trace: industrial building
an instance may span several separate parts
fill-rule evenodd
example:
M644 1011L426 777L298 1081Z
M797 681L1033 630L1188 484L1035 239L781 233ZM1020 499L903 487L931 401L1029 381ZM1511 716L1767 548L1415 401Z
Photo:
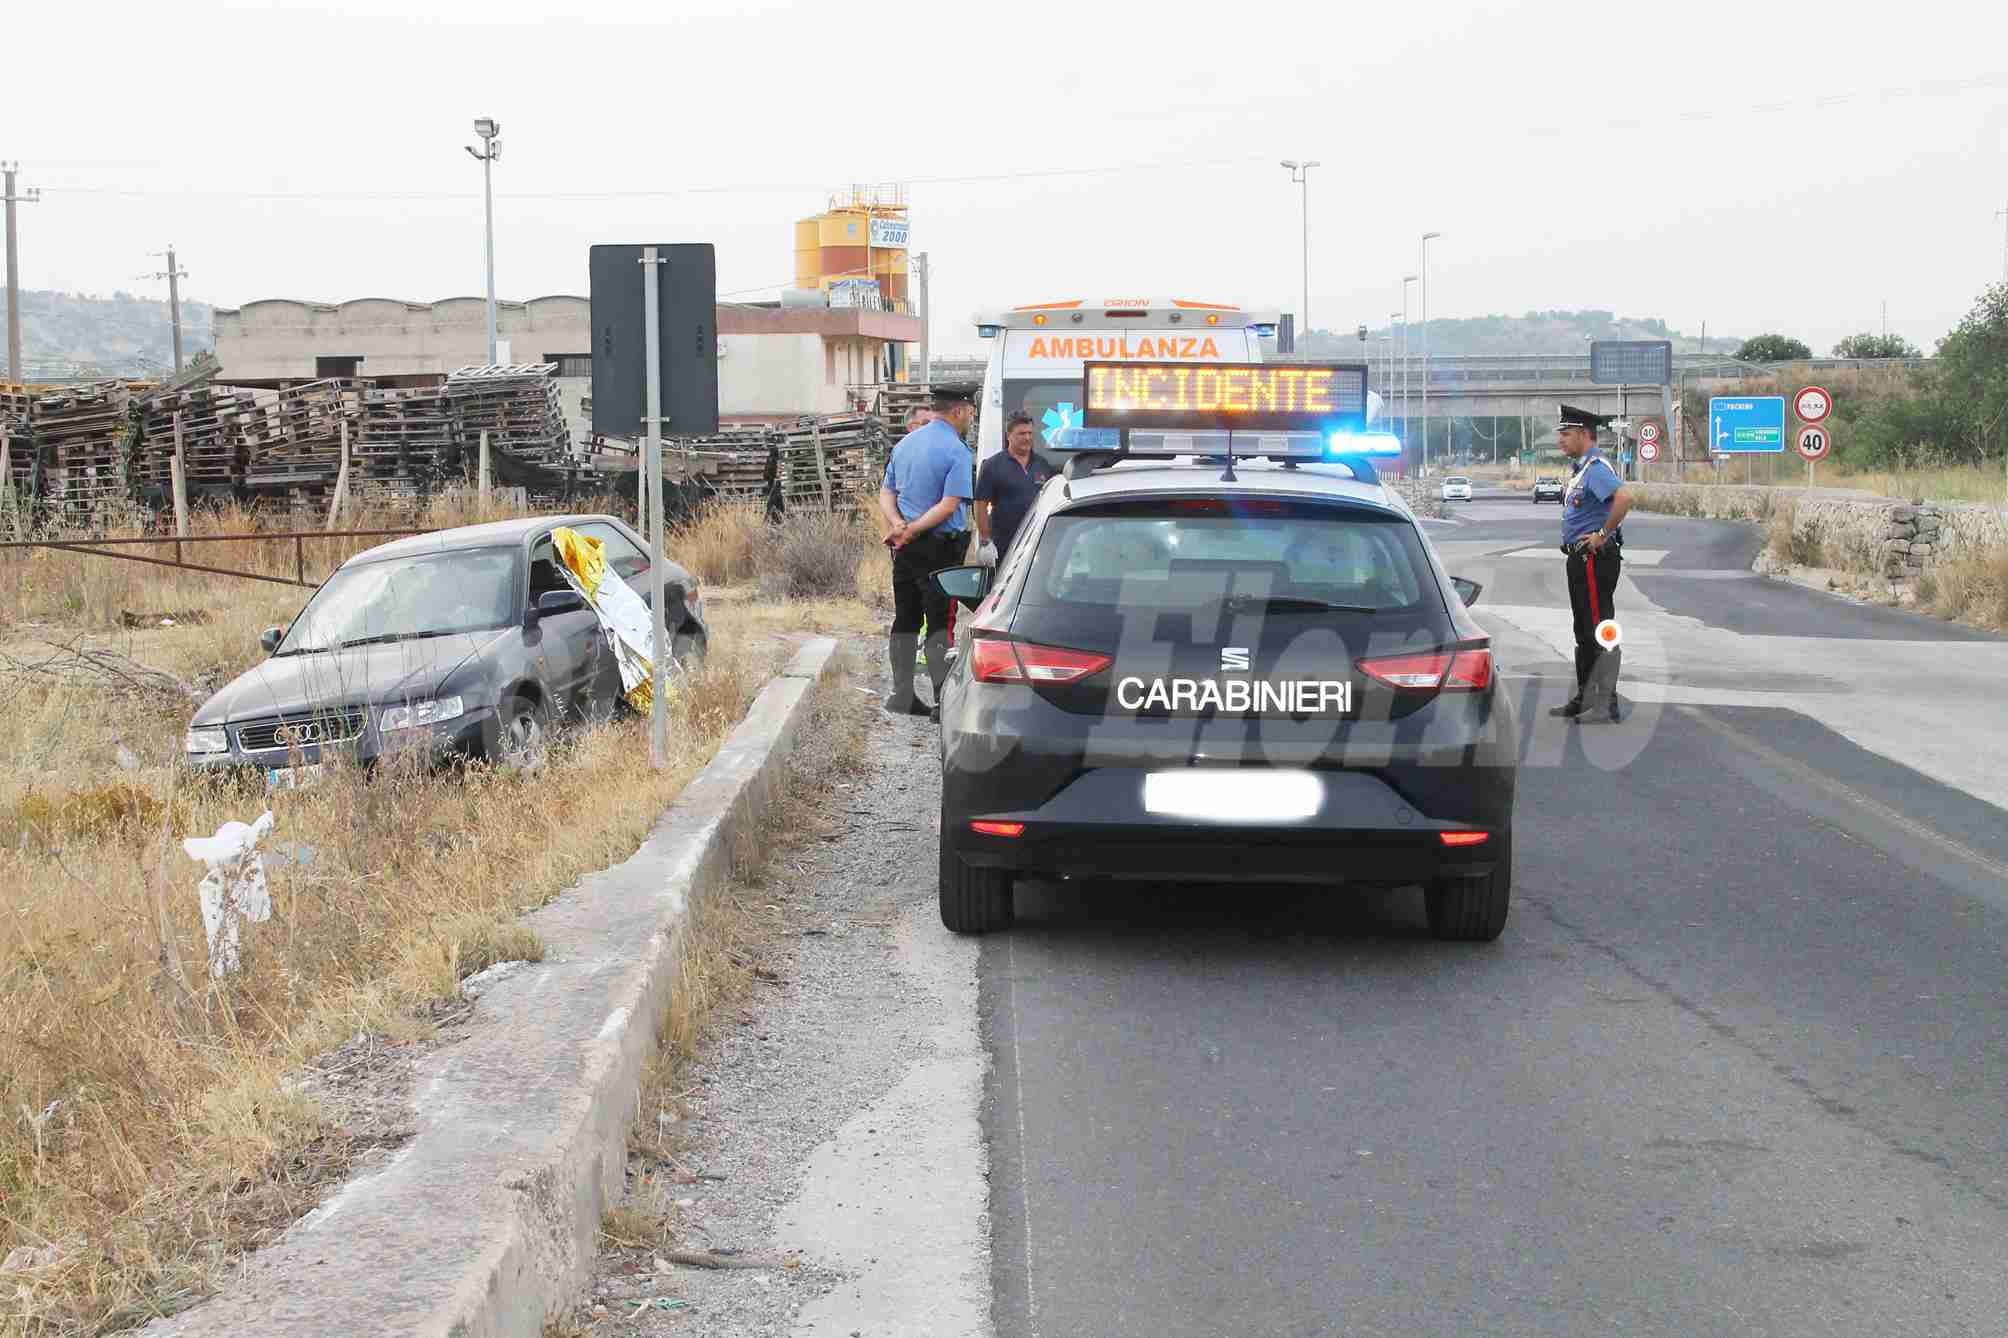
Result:
M368 298L333 304L269 298L215 312L216 356L230 385L272 388L329 377L366 377L381 386L435 385L457 368L488 361L484 299L466 296L430 303ZM919 320L897 311L774 303L721 305L717 308L721 421L728 424L769 424L859 407L855 388L887 380L888 349L919 339ZM559 295L497 304L499 362L555 365L567 420L581 443L589 437L590 415L583 410L591 388L589 301L583 296Z

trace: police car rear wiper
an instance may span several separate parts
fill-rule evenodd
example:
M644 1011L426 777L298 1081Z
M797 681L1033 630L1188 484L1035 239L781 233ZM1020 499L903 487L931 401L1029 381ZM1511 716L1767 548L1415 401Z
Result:
M1370 614L1380 612L1378 608L1371 606L1340 604L1298 597L1235 595L1223 601L1226 606L1237 611L1249 611L1257 608L1266 612L1341 612Z

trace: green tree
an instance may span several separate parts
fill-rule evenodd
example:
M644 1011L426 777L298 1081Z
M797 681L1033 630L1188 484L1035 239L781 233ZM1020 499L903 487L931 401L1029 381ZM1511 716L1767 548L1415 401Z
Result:
M1779 334L1765 334L1746 339L1738 350L1736 356L1740 361L1759 362L1776 362L1808 359L1813 355L1810 347L1801 341Z
M1870 333L1862 333L1845 337L1834 346L1832 356L1855 359L1915 358L1922 356L1920 349L1900 335L1881 335Z

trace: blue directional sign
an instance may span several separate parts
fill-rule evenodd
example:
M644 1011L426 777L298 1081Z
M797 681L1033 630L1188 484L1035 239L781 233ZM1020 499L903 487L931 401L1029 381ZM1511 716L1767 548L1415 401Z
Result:
M1781 396L1758 397L1713 397L1709 403L1710 450L1717 453L1780 453L1786 449L1786 400Z

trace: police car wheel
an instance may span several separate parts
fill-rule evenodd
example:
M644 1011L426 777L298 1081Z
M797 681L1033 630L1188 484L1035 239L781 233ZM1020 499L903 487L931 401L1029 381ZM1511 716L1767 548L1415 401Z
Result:
M1425 889L1427 919L1433 938L1446 941L1490 942L1502 933L1510 906L1512 847L1510 829L1502 837L1497 863L1490 875L1474 878L1445 878Z
M1014 874L1007 870L973 867L963 863L944 839L940 848L939 906L942 922L947 929L957 934L979 934L1010 929L1014 918Z

